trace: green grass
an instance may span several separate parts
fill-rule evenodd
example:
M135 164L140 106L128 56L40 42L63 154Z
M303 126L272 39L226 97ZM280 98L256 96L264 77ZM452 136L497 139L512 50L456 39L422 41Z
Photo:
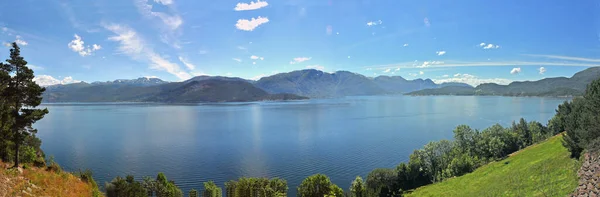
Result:
M578 178L576 172L579 167L579 162L569 157L569 152L561 144L562 136L559 135L515 153L511 156L503 160L484 165L473 172L463 176L457 177L438 183L418 188L407 196L565 196L573 192L578 183Z

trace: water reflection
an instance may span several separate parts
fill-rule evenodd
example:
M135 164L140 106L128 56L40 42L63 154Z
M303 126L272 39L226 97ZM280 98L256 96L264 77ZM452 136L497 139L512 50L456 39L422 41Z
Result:
M402 161L406 161L413 150L432 140L447 139L453 137L452 130L459 124L467 124L479 130L498 122L506 126L521 117L545 123L554 113L554 109L565 99L449 96L431 97L378 96L284 102L182 105L142 104L85 104L45 105L51 113L35 125L43 142L42 147L48 155L55 155L58 162L68 170L91 168L101 185L118 175L155 176L159 172L164 172L186 191L192 188L201 189L203 181L212 180L222 186L225 181L243 176L254 176L281 177L288 181L291 196L295 196L295 188L303 178L315 173L325 173L342 188L347 188L356 175L366 176L371 169L383 167L393 167Z

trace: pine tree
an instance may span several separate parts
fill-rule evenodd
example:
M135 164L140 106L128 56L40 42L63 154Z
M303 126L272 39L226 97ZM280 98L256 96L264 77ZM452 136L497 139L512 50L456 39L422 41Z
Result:
M6 82L7 86L1 93L2 102L7 105L8 115L8 120L11 124L9 133L12 141L15 147L15 167L19 166L19 149L26 137L32 134L38 133L36 129L32 128L33 123L41 119L48 113L48 109L35 109L43 101L41 96L45 89L34 82L34 74L33 70L27 67L27 62L20 54L20 48L16 43L12 43L12 48L10 51L10 59L5 60L8 63L0 63L0 71L9 74ZM6 83L4 81L0 83Z

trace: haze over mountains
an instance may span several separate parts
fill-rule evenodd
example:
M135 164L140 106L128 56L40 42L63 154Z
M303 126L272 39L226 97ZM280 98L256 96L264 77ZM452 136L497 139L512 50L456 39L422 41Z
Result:
M238 78L215 76L200 76L181 82L168 82L155 78L141 78L129 80L117 80L110 82L79 83L49 86L44 94L44 102L179 102L183 103L206 102L223 102L273 100L290 100L312 98L325 98L350 96L392 94L427 95L495 95L518 96L552 96L581 95L588 83L600 76L600 67L593 67L580 72L569 78L561 77L544 79L537 81L514 82L508 85L500 85L491 83L479 85L475 87L462 83L449 83L437 84L429 79L423 79L407 80L399 76L381 76L373 78L346 71L338 71L334 73L328 73L313 69L300 70L268 76L255 81Z
M571 78L563 77L547 78L535 81L531 81L513 82L507 85L500 85L492 83L481 84L475 87L462 87L452 86L433 89L426 89L409 93L409 95L487 95L510 96L574 96L583 95L588 84L594 80L600 78L600 67L590 67L573 75Z

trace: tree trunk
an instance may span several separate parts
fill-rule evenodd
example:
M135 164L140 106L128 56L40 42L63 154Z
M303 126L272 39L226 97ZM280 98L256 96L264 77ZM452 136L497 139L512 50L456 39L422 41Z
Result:
M15 163L14 168L18 168L19 166L19 152L20 144L18 140L15 140L16 144L15 142Z

